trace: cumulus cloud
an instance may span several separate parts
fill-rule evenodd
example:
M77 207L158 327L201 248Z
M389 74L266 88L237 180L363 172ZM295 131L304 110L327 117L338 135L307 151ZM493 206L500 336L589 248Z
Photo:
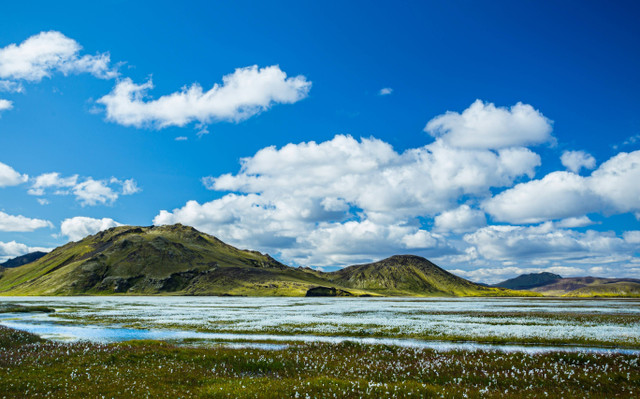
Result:
M5 242L0 241L0 262L3 262L9 259L26 254L32 252L38 251L47 252L51 251L51 248L37 247L32 247L22 243L19 243L15 241Z
M76 216L78 217L69 218L64 220L61 225L61 235L66 236L72 241L77 241L82 239L85 237L110 228L123 225L110 218L95 219L95 218Z
M562 228L573 228L584 227L595 224L589 217L585 216L581 216L579 217L572 217L561 220L553 223L555 227L556 226Z
M79 73L89 73L96 77L105 79L117 77L117 73L109 65L110 61L108 53L93 55L80 55L81 47L79 43L56 31L47 31L30 37L20 44L12 44L0 49L0 78L10 80L2 86L17 87L16 81L23 80L33 82L38 82L44 78L49 77L56 71L64 74Z
M569 170L575 173L579 173L582 168L590 170L595 168L596 162L595 158L591 155L583 151L565 151L561 156L561 161L563 166L564 166Z
M633 244L640 244L640 231L635 230L637 231L627 231L623 233L624 240L628 243Z
M21 184L28 180L28 176L21 174L16 171L11 167L1 162L0 163L0 187L13 186Z
M234 245L262 250L277 255L285 262L313 266L343 265L376 260L396 253L412 253L428 257L446 267L454 267L479 280L497 279L520 270L554 270L564 275L581 274L638 274L640 260L636 257L638 234L630 231L621 236L608 232L571 230L596 224L586 215L593 212L640 212L637 199L640 195L633 183L640 180L640 152L616 155L586 177L567 171L552 172L540 179L534 179L540 156L522 145L538 141L527 137L502 144L475 148L447 137L449 131L428 145L399 152L383 140L339 135L325 142L307 142L262 148L252 156L242 159L240 172L202 178L206 188L223 193L222 197L203 203L188 201L183 207L161 211L154 219L154 224L184 223L215 235ZM511 127L519 124L501 114L519 115L530 106L521 105L499 110L497 120ZM532 226L488 225L484 211L492 216L492 222L544 223ZM531 118L543 118L542 124L550 128L550 122L535 110ZM502 274L489 275L492 269L502 269ZM548 132L543 140L553 140Z
M590 230L583 233L572 230L555 228L552 223L545 223L535 226L514 226L494 225L485 227L464 236L465 241L475 246L479 254L486 259L500 261L511 261L517 259L523 262L532 260L543 261L579 259L583 262L585 257L595 258L597 256L604 257L618 256L629 257L633 254L634 248L622 238L617 236L612 232L601 232Z
M106 181L102 180L94 180L90 178L73 186L73 192L80 204L84 206L88 205L91 206L99 204L104 204L113 203L118 198L118 194L110 187L108 186Z
M541 179L519 184L513 188L503 192L487 201L484 205L484 209L498 221L503 221L513 223L537 223L543 221L584 215L602 207L602 199L586 185L583 177L569 172L552 172Z
M11 101L4 99L0 99L0 112L11 109L13 108L13 104Z
M554 141L551 135L552 127L552 122L541 113L528 104L518 103L510 108L498 107L491 103L485 103L477 99L470 107L460 113L450 111L433 119L426 124L425 131L431 135L454 147L481 149L497 149L516 146L525 146Z
M541 221L583 216L591 212L620 213L634 212L637 216L640 212L640 187L637 183L640 179L640 150L630 153L620 153L605 162L588 177L583 177L571 172L552 172L541 179L522 183L501 193L485 202L484 209L497 220L513 223L536 223Z
M387 143L374 138L355 139L351 136L337 135L330 141L289 144L281 148L267 147L244 159L239 173L204 178L203 183L211 190L234 192L204 204L190 200L183 208L160 212L154 220L155 224L184 223L216 235L233 244L280 252L285 259L304 264L344 264L348 261L368 261L384 255L408 251L435 254L450 253L454 250L438 235L421 228L417 218L428 217L457 208L457 199L462 196L485 198L490 195L490 188L512 185L515 179L532 175L541 161L538 155L523 147L504 148L497 151L453 148L438 140L428 145L398 153ZM468 211L464 222L468 226L480 222L479 211ZM441 217L443 227L446 217Z
M32 179L32 184L28 191L29 194L39 196L44 195L46 189L53 187L59 190L61 189L73 187L77 184L78 179L78 175L74 175L64 178L61 177L59 173L55 172L42 174Z
M105 106L107 120L127 126L163 128L170 126L183 126L195 121L199 124L199 135L208 133L206 124L216 121L242 121L268 109L275 104L294 103L306 97L311 87L311 82L301 75L290 77L276 65L263 68L252 66L236 69L234 73L224 76L222 84L216 84L207 92L197 83L183 87L180 91L155 99L148 99L147 92L153 88L152 80L137 85L129 78L119 79L111 93L100 98L97 102ZM78 42L56 31L47 31L30 37L20 44L12 43L0 49L0 91L21 92L25 90L21 82L38 82L56 73L71 74L88 73L100 79L111 79L120 77L117 69L111 66L109 53L81 54L82 47ZM12 102L0 98L0 112L12 108Z
M393 91L393 89L389 87L385 87L380 90L378 94L381 96L390 95Z
M9 232L29 232L40 228L49 227L53 227L52 223L46 220L29 218L21 215L14 216L0 211L0 231Z
M465 195L488 195L490 187L510 186L516 178L526 175L532 176L535 168L540 162L539 156L525 148L504 149L498 152L450 148L438 142L422 147L408 150L401 154L395 152L389 144L377 139L363 139L359 142L350 136L337 135L331 140L318 144L314 142L287 145L280 149L269 147L261 150L252 157L243 159L241 172L236 175L227 174L214 178L206 178L205 183L209 189L250 193L259 193L270 198L282 197L282 193L290 193L292 197L341 199L363 210L372 217L417 215L430 215L449 209L458 197Z
M195 121L204 124L216 121L242 121L263 111L278 103L294 103L306 97L312 85L304 76L289 77L277 66L271 66L260 69L256 66L236 69L234 73L224 76L222 84L216 84L206 92L197 82L177 92L152 100L145 100L148 91L154 87L151 80L139 85L127 78L119 81L113 91L96 101L105 106L108 120L127 126L164 128L170 126L183 126Z
M86 178L81 181L78 175L63 177L57 172L53 172L40 175L32 179L32 184L28 191L29 195L41 196L45 195L48 189L53 189L53 195L74 195L77 201L83 206L90 206L111 204L118 199L120 195L131 195L141 191L134 179L120 180L113 177L108 180L96 180L91 177Z
M486 225L486 217L483 211L473 209L465 204L457 208L442 213L436 216L434 220L434 226L436 230L446 232L462 233L475 230L479 227Z

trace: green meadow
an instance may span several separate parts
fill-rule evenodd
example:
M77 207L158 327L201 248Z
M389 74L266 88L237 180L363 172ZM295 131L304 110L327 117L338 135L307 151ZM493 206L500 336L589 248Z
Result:
M548 397L585 398L634 397L640 390L640 366L638 355L581 353L549 353L535 354L488 351L456 351L444 352L422 349L348 343L336 344L297 344L278 350L178 345L156 341L134 341L110 344L50 342L28 333L0 327L0 391L5 398L100 398L125 397L148 398L184 397L195 398L403 398L408 397L533 398Z

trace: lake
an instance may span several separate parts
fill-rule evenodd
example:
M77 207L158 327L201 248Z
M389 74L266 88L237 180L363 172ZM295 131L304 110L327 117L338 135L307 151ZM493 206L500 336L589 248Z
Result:
M635 353L640 346L640 300L483 298L318 298L194 297L0 297L0 304L13 304L47 306L57 309L55 313L0 313L0 324L36 333L44 337L59 340L88 340L96 342L110 342L134 339L193 340L251 345L279 348L288 343L303 342L341 342L347 340L369 343L444 349L485 349L534 351L555 350L590 350L619 351L625 348Z

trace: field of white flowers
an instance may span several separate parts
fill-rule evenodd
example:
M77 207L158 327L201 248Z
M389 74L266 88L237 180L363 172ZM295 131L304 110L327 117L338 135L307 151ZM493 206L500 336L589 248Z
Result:
M219 334L209 338L250 340L246 335L260 335L261 340L282 340L281 335L303 337L295 340L331 342L317 337L346 337L459 341L465 340L507 344L515 343L564 344L640 347L640 300L597 300L478 298L417 299L413 298L256 298L234 297L3 297L0 303L17 303L33 306L48 306L56 309L55 313L25 315L21 317L0 318L0 324L35 332L41 335L76 337L86 339L98 341L116 341L134 338L163 339L179 336L175 331ZM202 335L182 333L183 338L207 337Z

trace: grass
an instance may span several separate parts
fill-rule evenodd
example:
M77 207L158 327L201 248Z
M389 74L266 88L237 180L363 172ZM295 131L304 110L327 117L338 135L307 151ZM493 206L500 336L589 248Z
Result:
M487 352L443 352L395 347L348 344L314 344L293 346L283 350L233 349L222 347L187 347L152 341L136 341L123 344L102 345L85 343L65 344L44 341L31 334L0 327L0 397L63 397L67 398L122 397L151 398L180 397L207 398L315 398L484 397L490 398L509 397L521 398L554 397L574 398L593 397L634 397L640 389L640 369L638 356L615 354L556 353L538 354Z
M36 312L51 313L55 312L55 309L50 307L44 306L33 306L14 304L0 304L0 313L32 313Z

